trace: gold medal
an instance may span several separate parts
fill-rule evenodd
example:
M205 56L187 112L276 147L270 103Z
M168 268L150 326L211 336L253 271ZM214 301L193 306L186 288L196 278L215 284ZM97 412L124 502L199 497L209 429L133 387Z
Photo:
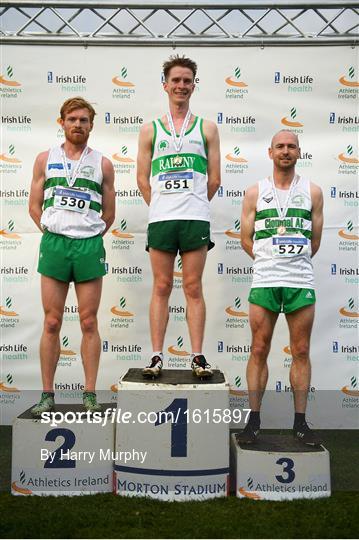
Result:
M183 157L179 155L177 155L173 160L173 162L174 166L178 167L182 165L183 159Z
M286 232L286 227L282 225L283 226L279 226L277 229L277 233L280 235L284 235Z

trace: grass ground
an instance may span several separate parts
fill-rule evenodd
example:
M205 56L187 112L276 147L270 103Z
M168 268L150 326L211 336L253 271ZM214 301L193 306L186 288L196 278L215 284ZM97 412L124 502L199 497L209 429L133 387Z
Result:
M234 497L201 502L167 503L147 499L115 497L111 494L76 497L15 497L10 495L11 427L0 427L1 448L0 453L0 499L1 533L3 538L236 538L357 538L356 517L359 500L358 431L321 431L331 455L331 466L333 495L329 499L283 502L240 500Z

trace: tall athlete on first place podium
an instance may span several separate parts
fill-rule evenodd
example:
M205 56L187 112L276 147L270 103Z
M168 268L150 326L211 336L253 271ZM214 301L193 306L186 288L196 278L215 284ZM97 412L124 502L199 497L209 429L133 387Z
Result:
M137 167L137 183L145 201L149 206L148 245L154 281L150 309L150 326L153 351L150 364L143 371L144 376L159 376L163 365L163 345L168 319L168 301L172 290L174 262L178 251L182 257L183 288L187 304L186 315L192 348L191 367L198 377L209 377L213 373L202 352L205 321L205 305L202 290L202 276L208 250L213 246L210 237L210 222L209 203L220 186L220 155L218 130L215 124L192 114L188 106L195 87L194 81L197 70L196 63L186 57L173 56L163 64L164 81L163 87L169 98L169 110L167 114L144 126L140 131Z
M59 333L61 329L65 302L70 282L74 281L78 303L80 323L82 334L81 353L85 375L85 390L83 394L83 403L86 410L92 412L101 411L101 406L97 403L95 388L100 356L100 338L97 325L97 315L102 289L102 278L106 273L103 236L113 222L115 215L114 171L112 163L99 152L88 147L87 142L92 129L95 112L91 104L80 97L67 99L61 108L61 124L64 131L65 143L41 153L35 159L29 206L30 215L43 234L41 241L38 270L41 274L41 288L43 308L45 315L44 326L40 344L40 355L43 391L40 401L31 411L34 418L54 409L54 377L60 353Z

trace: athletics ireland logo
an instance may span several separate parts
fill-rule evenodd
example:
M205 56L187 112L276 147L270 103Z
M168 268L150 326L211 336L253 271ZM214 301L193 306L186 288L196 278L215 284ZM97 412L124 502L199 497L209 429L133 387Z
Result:
M284 117L281 119L281 123L289 127L303 127L302 123L296 120L297 116L297 111L295 107L290 108L290 114L288 119L288 117Z
M128 74L127 69L126 67L122 67L120 73L120 75L112 78L112 82L116 85L122 87L133 87L135 86L132 82L126 81Z
M235 146L233 150L233 153L229 153L224 157L228 160L235 163L247 163L247 160L244 158L240 156L240 148L237 146Z
M8 148L8 151L9 152L0 154L0 160L5 162L7 163L16 164L20 164L21 162L22 161L15 157L15 149L14 145L10 144Z
M0 84L11 87L18 87L22 84L13 79L14 72L12 67L8 66L6 70L6 74L4 75L0 75Z
M353 66L349 67L346 77L345 75L344 75L339 78L339 81L342 85L350 87L359 87L359 82L354 79L356 79L355 74L355 70Z
M121 238L125 238L129 239L134 237L133 235L127 232L126 233L127 227L127 221L124 219L122 219L120 223L120 227L112 230L112 234L117 237Z
M359 164L359 160L358 157L355 157L354 154L353 146L349 144L346 149L346 152L341 153L338 155L338 159L346 163L353 164Z
M113 159L122 163L134 163L134 159L133 159L127 155L128 153L128 149L126 145L123 145L121 148L121 153L114 153L112 156Z
M241 76L241 69L237 66L234 71L234 77L232 76L227 77L225 80L226 83L231 86L239 87L243 88L248 86L246 83L240 80Z
M177 344L169 347L168 350L169 353L178 356L188 356L190 353L185 350L183 350L183 346L184 340L183 342L183 337L179 336L177 339Z
M134 313L131 312L126 309L126 299L125 297L121 297L118 306L114 306L111 308L111 312L115 315L119 317L133 317Z

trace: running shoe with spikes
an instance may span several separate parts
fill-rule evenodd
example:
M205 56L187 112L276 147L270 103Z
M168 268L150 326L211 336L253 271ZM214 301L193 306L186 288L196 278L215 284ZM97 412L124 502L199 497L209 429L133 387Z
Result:
M147 378L154 378L158 377L161 373L163 367L163 363L162 358L158 355L156 355L151 358L151 363L150 365L145 367L142 371L143 376Z
M320 446L322 443L322 441L316 434L308 425L305 420L301 425L294 427L293 432L294 438L306 445L316 446Z
M102 411L102 407L101 406L97 401L97 397L95 392L85 391L83 393L83 405L86 410L87 411L91 413L97 412L101 412Z
M260 431L258 427L258 429L253 428L251 424L249 422L245 427L240 433L236 435L236 438L239 443L246 444L251 444L255 443L258 439Z
M48 392L42 392L40 400L38 404L34 406L31 410L31 413L34 418L41 418L42 414L48 412L52 412L54 409L55 403L53 394Z
M213 374L210 364L208 364L204 356L202 355L198 355L193 358L191 366L193 372L197 377L202 378L208 378L212 376Z

